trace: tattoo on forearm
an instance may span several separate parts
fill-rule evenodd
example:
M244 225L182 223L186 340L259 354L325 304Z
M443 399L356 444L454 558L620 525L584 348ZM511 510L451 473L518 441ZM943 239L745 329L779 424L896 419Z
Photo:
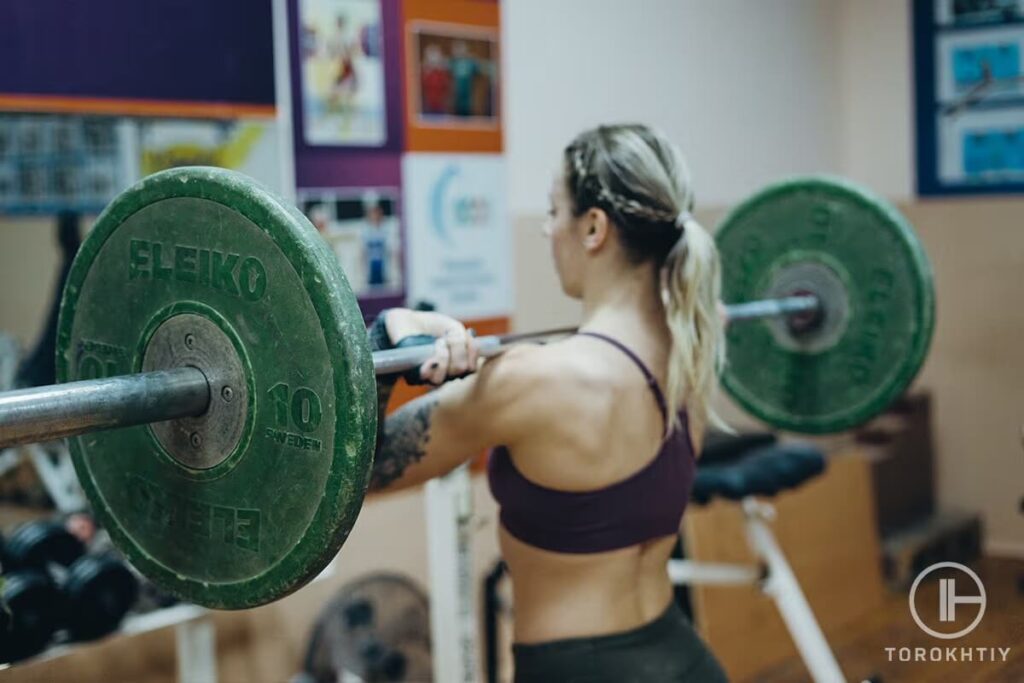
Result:
M428 394L405 405L390 416L386 417L387 407L394 387L398 379L398 375L384 375L377 378L378 407L378 422L376 452L369 485L371 490L384 489L402 477L406 469L423 458L429 439L429 431L431 416L436 404L436 397ZM369 328L368 333L371 347L374 351L393 348L385 323L385 314L381 313Z
M428 394L403 406L385 420L384 415L387 399L383 397L379 415L377 447L370 483L371 490L384 489L401 477L409 466L421 460L425 454L430 437L429 432L431 419L437 400L433 394Z

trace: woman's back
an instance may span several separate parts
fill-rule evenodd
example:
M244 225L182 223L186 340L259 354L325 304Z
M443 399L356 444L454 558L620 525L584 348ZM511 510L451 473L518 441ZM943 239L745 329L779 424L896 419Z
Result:
M603 339L582 335L544 347L524 350L533 362L548 368L520 399L537 403L535 413L545 421L508 451L492 453L491 484L499 503L505 502L500 538L502 553L510 569L516 601L516 642L524 643L616 632L652 621L664 608L672 591L665 569L692 480L693 456L685 421L667 438L661 391L667 338L659 348L658 335L621 333Z

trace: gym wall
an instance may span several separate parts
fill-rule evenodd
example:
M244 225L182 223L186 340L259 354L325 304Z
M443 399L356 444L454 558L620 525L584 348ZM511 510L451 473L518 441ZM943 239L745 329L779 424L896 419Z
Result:
M1024 557L1024 524L1018 511L1024 480L1021 435L1024 418L1024 368L1020 341L1024 332L1024 318L1017 313L1021 274L1024 270L1024 233L1020 230L1024 200L1012 197L917 200L915 194L911 2L865 1L838 3L837 17L841 92L841 173L897 201L919 234L935 268L937 323L932 349L917 384L932 390L939 504L945 507L982 512L988 553Z

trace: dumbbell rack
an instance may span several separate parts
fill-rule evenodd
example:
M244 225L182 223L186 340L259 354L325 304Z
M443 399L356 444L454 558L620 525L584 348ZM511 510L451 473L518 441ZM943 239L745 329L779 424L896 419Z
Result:
M108 637L130 637L174 627L177 679L180 683L216 683L218 679L215 626L211 617L211 610L197 605L183 603L141 614L127 616L117 631ZM27 663L35 665L71 656L90 643L62 643L51 647L37 657L12 665L0 664L0 672L6 668ZM335 559L312 583L332 577L335 571Z
M192 681L216 681L215 631L207 609L195 605L181 604L140 615L132 615L125 618L115 635L132 636L171 627L175 629L178 677L181 683ZM70 512L85 509L86 503L73 468L65 441L56 441L43 444L34 443L15 448L0 450L0 474L18 464L25 455L30 458L42 482L59 512ZM0 334L0 391L9 389L12 385L19 354L17 344L9 335ZM51 647L29 662L38 663L60 659L78 651L81 646L72 642ZM0 670L17 665L0 665Z
M179 683L198 681L213 683L217 680L215 631L208 609L190 604L180 604L143 614L126 616L115 635L131 637L171 627L175 629L177 676ZM16 466L26 454L31 460L42 482L59 512L71 512L85 509L86 503L73 468L65 441L61 440L40 444L36 443L0 450L0 474ZM19 354L16 342L8 335L0 333L0 391L8 390L12 385ZM39 656L27 661L34 664L61 659L79 651L82 645L75 643L63 643L49 648ZM0 670L19 665L15 664L0 664ZM325 570L324 576L333 570L333 563Z

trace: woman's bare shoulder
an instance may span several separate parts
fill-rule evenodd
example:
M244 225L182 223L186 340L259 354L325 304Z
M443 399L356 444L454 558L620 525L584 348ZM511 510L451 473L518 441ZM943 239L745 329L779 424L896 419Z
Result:
M580 343L577 338L573 337L546 344L518 344L486 364L492 366L492 372L506 381L513 382L517 389L547 391L555 386L590 380L603 369L593 353L593 349L585 343Z

